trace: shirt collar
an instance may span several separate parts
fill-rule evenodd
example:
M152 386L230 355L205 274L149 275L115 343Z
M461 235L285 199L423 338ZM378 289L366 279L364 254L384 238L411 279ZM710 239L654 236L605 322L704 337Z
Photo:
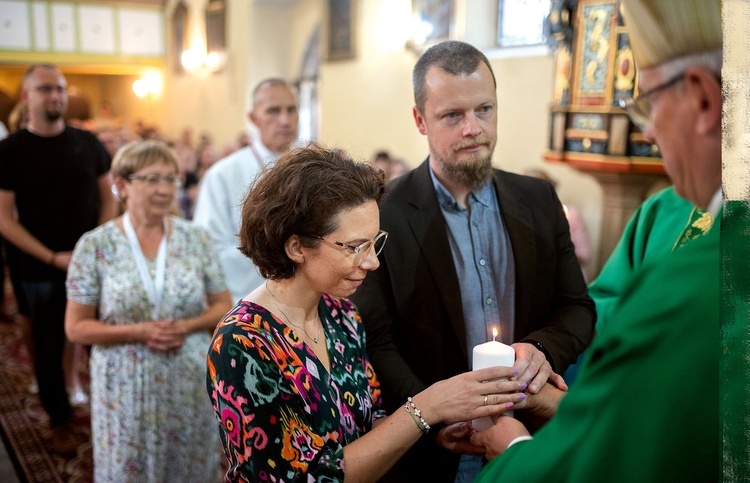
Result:
M430 174L439 204L442 208L454 211L458 211L462 208L444 185L439 181L434 172L431 165L428 165ZM486 182L478 189L470 193L469 198L469 203L475 201L480 203L486 207L490 207L494 205L494 189L491 182Z
M723 197L722 196L722 190L720 186L714 195L711 200L706 210L713 218L717 217L722 206Z
M265 165L274 160L280 155L271 151L258 139L254 139L250 147L254 154L260 158L258 161Z

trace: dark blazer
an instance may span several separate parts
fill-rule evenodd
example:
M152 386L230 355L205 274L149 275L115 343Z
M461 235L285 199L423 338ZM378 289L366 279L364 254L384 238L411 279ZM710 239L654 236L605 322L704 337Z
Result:
M366 330L368 354L380 382L387 409L391 412L400 408L409 396L416 394L435 382L470 370L470 359L466 351L465 326L459 285L444 221L429 172L429 159L419 167L391 183L381 204L381 228L389 233L388 241L380 257L381 267L367 276L363 284L351 298L359 308ZM515 341L533 340L542 344L555 371L562 374L591 341L596 315L574 251L562 206L551 184L540 179L494 170L493 179L503 220L509 235L515 261L516 279L515 286L516 306ZM458 459L456 455L443 451L432 444L429 435L409 452L391 474L402 475L395 481L453 481Z

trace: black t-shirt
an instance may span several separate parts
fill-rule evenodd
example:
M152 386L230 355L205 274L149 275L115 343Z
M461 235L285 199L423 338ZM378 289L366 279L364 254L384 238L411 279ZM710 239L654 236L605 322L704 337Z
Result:
M24 129L0 141L0 189L14 192L20 223L33 235L53 251L71 251L81 235L97 226L100 209L100 201L97 182L100 176L108 172L111 160L101 143L89 132L67 126L60 135L52 137L40 137ZM66 274L32 257L24 254L22 265L22 280L64 280Z

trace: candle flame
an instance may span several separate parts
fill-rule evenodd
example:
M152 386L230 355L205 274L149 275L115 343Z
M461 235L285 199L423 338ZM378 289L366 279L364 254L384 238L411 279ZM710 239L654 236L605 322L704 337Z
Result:
M498 330L497 328L493 326L492 331L493 337L493 341L495 341L498 335Z

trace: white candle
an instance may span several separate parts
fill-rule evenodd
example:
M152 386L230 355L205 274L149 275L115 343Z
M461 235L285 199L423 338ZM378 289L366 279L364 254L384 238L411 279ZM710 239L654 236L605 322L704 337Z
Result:
M472 369L476 370L495 366L512 367L515 361L515 352L513 348L498 341L494 340L497 336L498 330L493 327L493 340L479 345L475 346L473 350L473 360ZM472 425L477 431L486 429L494 425L490 417L484 417L473 420ZM513 410L503 413L508 416L513 416ZM499 380L507 380L505 377Z

